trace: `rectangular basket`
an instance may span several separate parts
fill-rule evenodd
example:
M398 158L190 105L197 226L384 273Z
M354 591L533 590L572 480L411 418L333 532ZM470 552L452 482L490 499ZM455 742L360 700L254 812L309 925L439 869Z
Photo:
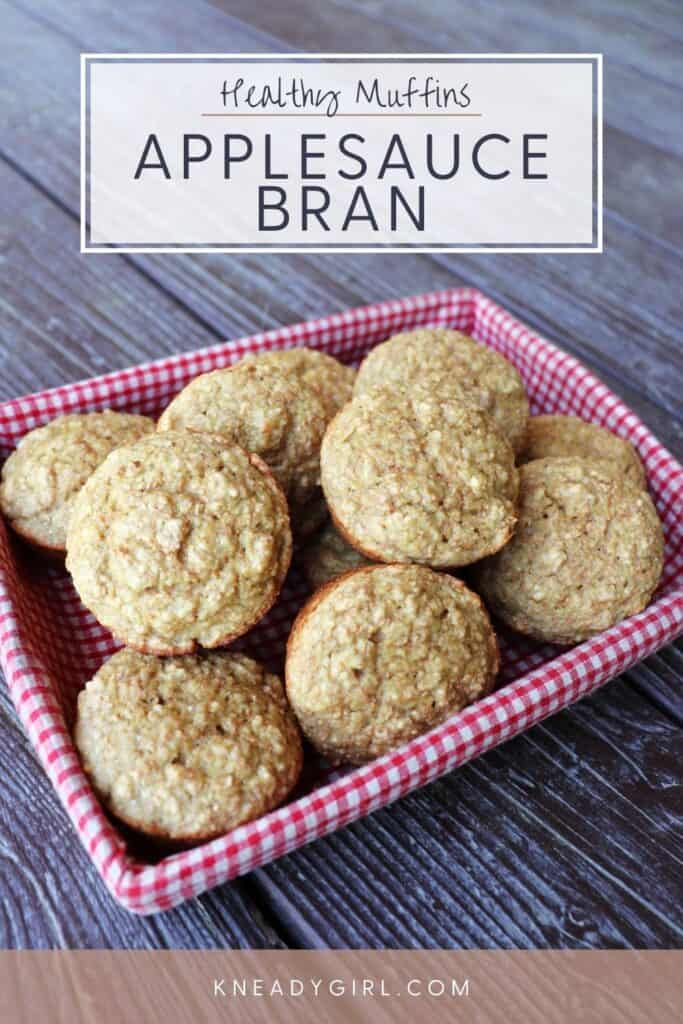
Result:
M35 749L83 843L113 896L130 911L146 914L164 910L364 816L475 757L579 699L683 632L683 470L628 408L577 361L533 333L483 295L471 289L453 289L349 311L13 400L0 405L0 446L4 457L27 431L62 413L113 408L156 415L195 375L233 363L246 353L304 345L324 350L347 362L357 362L371 346L397 332L430 324L459 328L502 353L518 367L530 396L532 412L571 413L604 426L632 442L640 453L666 534L665 572L655 599L645 611L570 650L559 650L509 635L502 638L503 666L499 688L490 696L447 720L443 725L366 766L330 776L309 765L306 784L288 804L207 844L159 859L149 858L106 817L81 769L70 735L77 693L117 644L81 605L65 571L31 555L0 525L0 659L15 705ZM284 644L293 617L307 593L295 570L275 610L242 642L242 648L281 672Z

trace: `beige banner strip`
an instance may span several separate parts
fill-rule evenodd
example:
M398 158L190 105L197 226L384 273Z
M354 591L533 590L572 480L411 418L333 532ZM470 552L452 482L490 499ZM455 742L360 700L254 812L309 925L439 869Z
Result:
M20 1024L41 1020L55 1024L127 1022L175 1024L215 1021L261 1024L266 1022L399 1024L423 1020L427 1024L458 1020L485 1024L637 1024L666 1024L681 1021L683 955L674 951L457 951L230 951L146 951L0 952L0 1020Z

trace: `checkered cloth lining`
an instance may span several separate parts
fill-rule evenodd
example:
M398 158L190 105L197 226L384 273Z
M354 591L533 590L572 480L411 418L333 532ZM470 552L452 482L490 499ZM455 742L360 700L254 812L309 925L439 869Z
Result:
M65 572L31 557L0 526L0 658L15 705L40 759L97 868L116 900L132 911L145 914L163 910L256 867L375 810L504 741L583 696L683 632L683 470L630 410L573 358L543 340L477 291L450 290L358 309L14 400L0 406L0 444L7 453L24 433L61 413L110 407L156 415L179 389L197 374L233 363L246 353L302 345L323 349L350 363L359 359L371 346L395 332L425 325L458 327L501 352L519 368L531 397L533 411L572 413L605 426L634 443L648 470L649 483L666 531L666 572L652 606L590 641L563 652L511 636L503 636L502 688L418 739L364 767L339 775L314 774L308 789L281 808L214 841L152 863L136 858L130 844L104 814L83 773L70 737L76 693L116 645L80 603ZM280 670L284 643L292 619L306 594L296 568L277 607L242 643L244 649Z

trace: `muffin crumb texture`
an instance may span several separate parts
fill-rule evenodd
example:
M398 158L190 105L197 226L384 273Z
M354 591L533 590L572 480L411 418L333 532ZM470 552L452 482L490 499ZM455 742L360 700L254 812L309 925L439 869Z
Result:
M626 479L643 488L647 486L645 469L634 447L608 430L597 425L572 416L552 415L537 415L529 420L523 446L518 458L520 465L534 460L551 457L582 457L602 460L605 471Z
M659 581L663 563L663 539L661 525L649 495L633 483L606 470L603 461L575 458L538 459L521 467L521 500L520 519L513 540L500 552L475 570L479 588L491 610L512 628L538 639L563 644L578 643L640 611L647 605Z
M26 435L4 464L0 481L0 509L15 531L46 554L66 552L66 566L81 601L103 627L126 646L104 663L78 696L74 741L93 789L110 814L144 835L183 845L209 840L272 811L291 794L302 772L304 741L332 765L369 763L432 729L492 692L499 667L498 643L490 618L542 643L579 644L645 608L659 584L665 555L662 526L648 492L645 468L633 446L605 429L572 416L530 415L524 384L516 367L497 352L456 330L433 326L394 335L368 352L358 372L322 351L301 347L259 353L195 378L171 401L156 424L147 417L111 411L61 416ZM312 592L290 628L282 680L245 654L216 650L242 637L265 617L279 597L292 560L293 535L298 557L282 601L252 639L274 655L305 575ZM345 327L332 344L361 344ZM467 567L466 584L449 571Z
M351 399L356 372L354 368L343 364L333 357L324 352L304 347L297 347L280 351L264 352L246 357L242 362L277 368L306 387L311 388L319 394L323 401L329 418L335 415L338 410Z
M336 416L325 435L321 456L323 489L334 520L341 534L356 548L372 560L388 562L417 562L444 568L469 564L499 549L510 537L515 524L518 482L513 451L486 413L443 396L418 382L411 387L376 388L355 398Z
M199 376L183 389L160 417L159 429L204 431L220 434L263 458L284 490L292 507L293 520L306 522L312 507L307 504L317 495L320 483L320 447L327 424L351 393L352 371L325 354L302 349L263 354L245 359L233 366Z
M516 368L500 354L459 331L446 328L424 328L396 335L372 349L360 367L354 389L357 396L376 386L409 386L426 374L440 378L442 385L456 389L463 399L490 414L516 452L523 441L528 415L528 402L523 382Z
M303 760L299 730L286 701L281 681L244 655L223 653L160 659L124 648L108 660L79 695L75 739L85 770L99 796L113 814L137 830L168 839L187 841L207 840L269 811L281 803L297 782Z
M75 498L90 475L117 446L134 441L155 429L153 421L144 416L108 410L101 412L60 416L25 435L3 466L0 488L0 508L16 532L37 547L58 553L65 551L67 526Z
M67 539L67 565L83 602L103 624L125 643L150 653L171 654L191 652L198 644L209 648L223 645L245 632L265 614L278 595L291 559L291 534L285 497L262 461L221 437L189 432L157 433L113 452L88 481L75 502Z
M499 664L496 640L481 601L459 581L421 566L368 566L340 577L317 592L300 612L290 635L286 664L286 691L304 733L316 749L334 761L366 762L423 733L491 690Z

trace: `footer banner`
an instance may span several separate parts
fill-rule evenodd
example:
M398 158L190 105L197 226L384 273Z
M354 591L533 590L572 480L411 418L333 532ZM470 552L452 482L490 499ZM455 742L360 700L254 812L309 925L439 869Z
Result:
M324 951L228 951L192 951L29 951L0 953L1 1019L20 1024L44 1020L52 1022L162 1022L166 1024L207 1021L263 1022L267 1021L328 1022L437 1022L457 1020L497 1024L563 1024L573 1022L666 1024L680 1020L682 956L674 951Z

